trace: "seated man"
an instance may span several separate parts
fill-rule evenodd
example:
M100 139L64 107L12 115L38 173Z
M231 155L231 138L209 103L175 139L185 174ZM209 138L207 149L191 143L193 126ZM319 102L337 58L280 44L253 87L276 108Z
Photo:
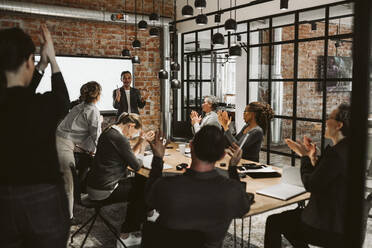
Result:
M332 140L333 146L327 148L319 159L316 155L316 145L309 140L305 135L303 143L294 141L289 139L285 140L289 147L301 157L301 175L303 184L307 191L311 193L309 202L305 208L286 211L282 213L269 216L266 222L265 239L265 248L277 248L281 247L281 236L282 234L291 242L294 247L308 247L307 244L311 244L324 247L343 247L343 235L345 231L345 226L344 221L346 217L347 193L347 173L348 143L350 116L350 106L342 103L338 108L332 111L326 122L326 128L325 137Z
M217 113L215 112L217 107L217 99L213 96L209 96L205 97L204 102L202 105L202 109L205 114L204 118L198 115L197 111L192 111L190 115L191 122L192 126L192 130L194 134L198 132L201 128L207 125L212 125L217 127L221 129L221 126L219 122Z
M181 175L169 177L160 177L162 169L161 163L157 164L153 163L145 195L148 206L157 210L160 214L157 223L163 227L175 230L189 230L202 232L205 237L205 242L204 247L221 247L225 235L232 219L241 217L249 211L251 203L250 199L241 185L240 182L221 176L215 168L215 163L225 156L225 141L223 132L218 128L214 126L205 126L196 134L192 142L190 143L192 158L191 168ZM230 161L230 166L236 165L240 160L242 152L236 145L234 152Z

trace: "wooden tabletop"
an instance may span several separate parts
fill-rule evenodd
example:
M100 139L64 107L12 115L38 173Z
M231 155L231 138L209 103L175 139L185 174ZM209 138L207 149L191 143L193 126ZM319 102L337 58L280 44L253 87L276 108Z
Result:
M251 216L259 214L278 208L293 204L305 200L309 199L311 193L305 193L286 201L281 200L257 194L255 192L260 189L273 185L280 183L280 178L267 178L253 179L248 176L244 178L240 180L246 182L246 191L250 192L255 194L255 203L251 207L250 211L243 217ZM176 165L183 163L191 164L191 158L185 156L175 149L177 149L179 144L172 143L167 146L172 148L166 150L164 158L164 163L171 165L172 169L163 170L163 172L172 172L183 173L184 171L176 171ZM225 158L217 162L215 167L227 170L229 158L226 154ZM149 176L149 170L145 168L141 168L137 173L147 177ZM254 162L246 160L241 160L241 163L254 163ZM281 169L273 166L271 167L281 173ZM221 163L226 163L225 167L220 166Z

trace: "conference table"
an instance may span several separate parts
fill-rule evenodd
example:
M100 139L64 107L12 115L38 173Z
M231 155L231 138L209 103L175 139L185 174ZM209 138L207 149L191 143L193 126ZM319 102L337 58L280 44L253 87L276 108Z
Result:
M246 183L246 191L255 194L254 202L251 206L250 210L242 217L241 234L241 246L243 247L244 218L251 217L259 214L296 203L302 203L310 197L310 193L305 193L285 201L257 194L256 191L276 184L280 183L280 177L272 178L258 178L254 179L248 176L241 178L241 181ZM166 173L183 173L185 170L180 171L176 169L176 165L183 163L191 164L191 157L181 154L178 150L178 144L174 143L170 143L167 147L164 158L164 163L173 167L162 171ZM230 158L227 154L222 160L216 162L216 168L219 168L223 170L227 170L228 164ZM137 173L148 178L150 170L146 168L141 168ZM236 220L234 220L234 243L236 246ZM251 218L249 221L249 230L248 245L250 242ZM256 163L251 161L242 159L239 163ZM282 169L274 166L271 167L281 173Z

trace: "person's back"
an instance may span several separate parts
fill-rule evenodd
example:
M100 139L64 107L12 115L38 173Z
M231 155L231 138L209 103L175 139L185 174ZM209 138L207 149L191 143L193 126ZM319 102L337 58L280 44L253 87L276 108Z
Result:
M220 247L227 230L232 219L242 217L249 209L249 203L244 200L245 194L239 182L223 177L215 170L208 172L199 173L190 169L181 176L168 177L163 178L154 185L156 188L157 201L156 209L161 213L158 220L159 224L172 229L201 231L205 236L206 242L205 247Z
M42 25L42 38L41 58L36 70L34 63L34 57L35 47L30 37L18 28L0 30L0 113L2 117L0 124L0 220L0 247L56 247L65 248L67 243L69 228L66 199L62 183L63 183L58 163L55 142L55 132L58 121L68 112L69 96L62 75L56 62L52 38L45 25ZM52 70L52 91L42 94L34 94L42 75L41 71L46 67L50 63Z
M241 217L249 211L251 202L240 182L221 176L214 167L215 162L224 157L224 138L223 134L219 128L212 126L205 126L195 135L194 139L190 145L192 156L192 165L183 175L171 177L163 177L154 182L147 195L147 201L149 205L159 211L160 215L158 221L161 226L176 230L184 230L201 231L205 236L205 241L204 247L221 247L224 236L232 219ZM157 168L153 168L150 174L149 185L154 178L150 178L156 174ZM240 152L239 158L234 160L234 165L240 160L241 154L239 147L234 148Z

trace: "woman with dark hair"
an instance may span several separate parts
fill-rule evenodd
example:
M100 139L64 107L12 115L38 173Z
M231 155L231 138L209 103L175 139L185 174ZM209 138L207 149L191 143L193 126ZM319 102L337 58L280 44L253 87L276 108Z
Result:
M281 247L281 236L282 234L291 242L294 247L308 247L307 244L310 244L323 247L343 247L342 237L345 233L345 224L347 200L347 178L348 143L350 119L350 106L346 104L341 104L337 109L333 110L327 119L325 137L332 140L333 146L327 147L319 159L316 154L316 146L310 139L305 136L303 143L294 141L289 139L285 140L291 150L301 157L301 176L303 184L306 190L311 193L309 202L305 208L298 208L269 216L266 222L265 239L265 248L277 248Z
M101 119L100 112L96 105L100 98L101 92L101 86L94 80L83 85L80 90L81 93L80 98L81 103L72 108L71 110L58 126L56 133L56 143L59 161L64 177L66 194L69 202L70 219L73 219L73 214L74 188L71 167L75 167L74 149L76 145L82 150L89 154L93 154L95 152L98 139L101 132Z
M146 210L144 200L144 192L145 178L137 174L135 177L126 178L127 172L127 166L131 167L134 171L138 171L142 165L142 161L135 156L140 153L144 140L151 140L154 136L154 132L150 131L145 134L141 133L142 124L139 115L132 113L122 113L115 124L106 128L99 138L97 149L92 168L88 175L87 186L88 195L91 200L102 201L109 203L124 202L129 202L125 221L122 225L121 230L121 237L123 242L128 246L139 244L142 239L134 232L138 232L146 216ZM132 148L129 141L132 137L141 132L137 142Z
M242 146L243 154L242 158L245 159L257 162L259 162L259 153L261 148L261 144L270 122L273 117L274 113L269 104L258 102L252 102L246 106L244 113L244 120L246 124L238 134L234 137L231 132L229 128L231 121L231 117L229 117L227 112L219 112L218 115L219 121L225 132L225 135L230 144L237 143L241 148Z
M56 60L52 37L46 26L41 25L41 35L40 63L35 67L34 57L35 47L31 37L19 28L13 28L0 30L0 71L1 79L0 102L0 113L1 117L0 128L0 220L0 247L53 247L66 248L69 230L68 208L58 161L55 143L55 134L58 121L68 112L69 96L64 80ZM35 90L49 62L51 66L52 72L51 80L52 90L43 94L36 94Z

